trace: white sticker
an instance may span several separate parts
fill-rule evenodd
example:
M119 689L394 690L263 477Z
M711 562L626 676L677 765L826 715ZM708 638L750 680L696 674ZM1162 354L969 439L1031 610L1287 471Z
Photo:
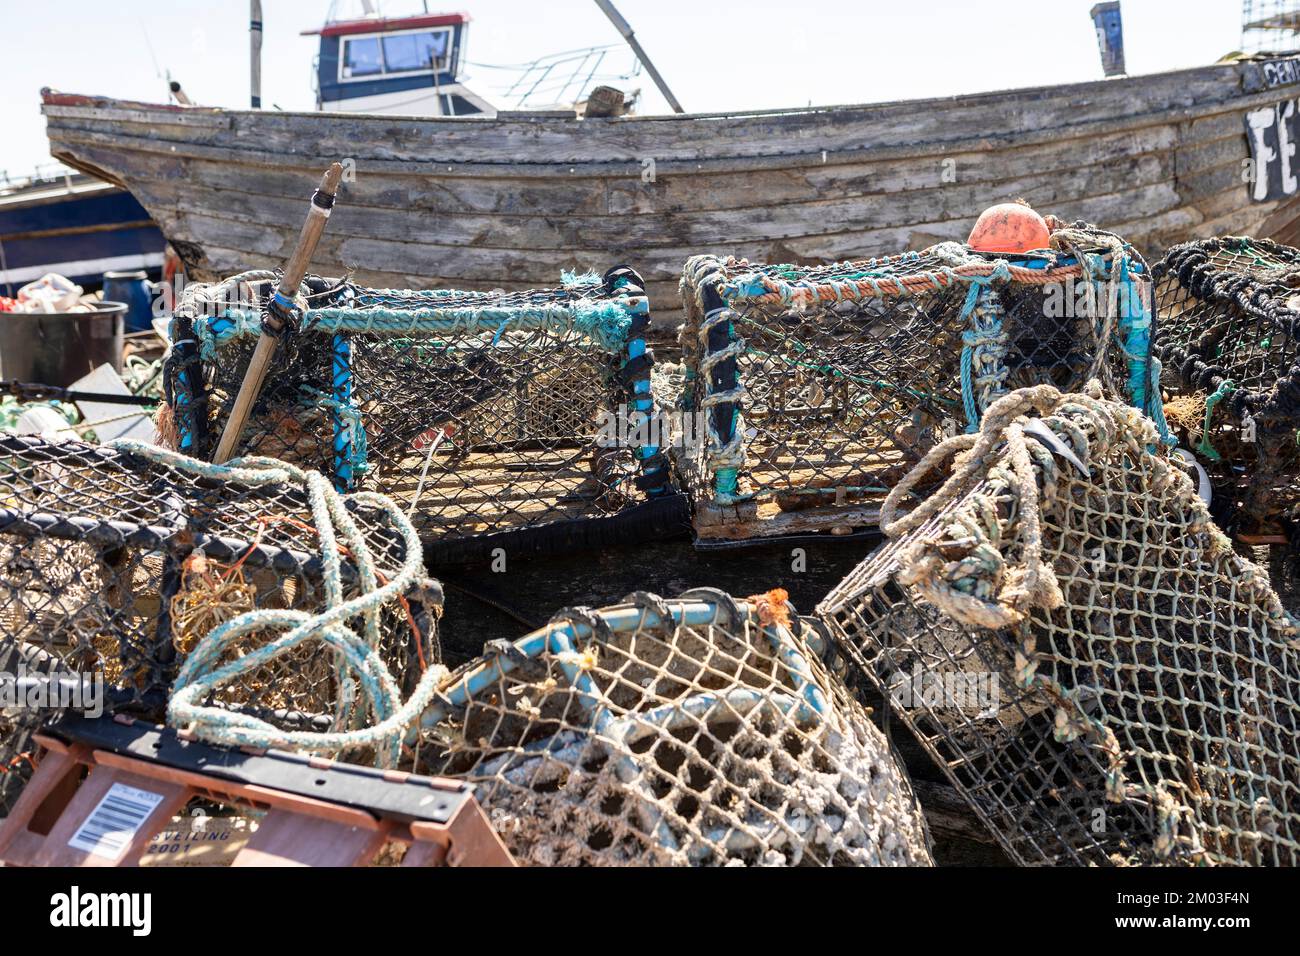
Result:
M115 782L74 834L68 845L76 849L109 859L117 859L125 850L148 818L163 799L162 795L117 783Z

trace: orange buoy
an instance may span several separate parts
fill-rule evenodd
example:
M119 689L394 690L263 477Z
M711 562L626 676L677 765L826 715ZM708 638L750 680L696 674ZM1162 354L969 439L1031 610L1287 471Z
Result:
M993 253L1027 253L1031 251L1048 248L1050 232L1046 221L1026 203L1022 201L999 204L986 209L979 217L968 239L968 246L975 251Z

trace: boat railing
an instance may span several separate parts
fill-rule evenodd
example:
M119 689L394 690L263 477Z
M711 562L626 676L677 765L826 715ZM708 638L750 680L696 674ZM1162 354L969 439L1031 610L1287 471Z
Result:
M496 71L497 82L490 86L506 109L535 109L570 106L584 99L593 86L605 83L619 85L640 75L641 65L623 44L607 44L551 54L526 63L504 65L469 62L468 67Z
M42 185L51 185L63 182L66 186L71 187L73 178L82 174L61 163L56 162L37 165L33 170L17 176L7 170L0 170L0 196Z

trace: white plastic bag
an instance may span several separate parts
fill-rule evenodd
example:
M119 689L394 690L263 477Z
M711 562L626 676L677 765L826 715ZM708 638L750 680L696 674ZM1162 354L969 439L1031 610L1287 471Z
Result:
M29 313L48 312L63 312L72 311L78 305L84 289L62 275L51 273L20 288L17 296L18 306L16 311Z

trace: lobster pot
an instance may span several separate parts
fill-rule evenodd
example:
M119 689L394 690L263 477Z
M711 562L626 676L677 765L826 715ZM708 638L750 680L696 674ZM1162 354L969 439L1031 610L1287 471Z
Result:
M695 441L672 443L695 504L696 532L701 539L731 539L874 526L882 496L940 439L972 430L989 403L1010 389L1039 382L1074 389L1096 376L1115 397L1147 405L1148 283L1143 261L1116 237L1078 223L1052 233L1052 249L1026 256L994 257L952 242L892 257L815 267L759 264L704 256L689 260L681 283L686 320L681 332L688 382L678 402Z
M914 734L1014 859L1027 864L1294 864L1300 856L1300 819L1293 796L1300 781L1300 678L1295 621L1283 610L1263 571L1237 554L1212 522L1181 460L1162 449L1153 422L1128 406L1040 386L1013 393L989 408L975 446L969 438L937 454L969 449L941 490L887 531L894 537L841 582L817 609L865 696L878 701Z
M1300 337L1300 300L1295 299L1300 267L1300 250L1266 240L1229 236L1175 245L1155 268L1159 322L1153 350L1163 365L1163 382L1170 398L1165 410L1171 424L1207 470L1214 489L1217 514L1231 530L1247 535L1273 535L1293 527L1300 498Z
M386 493L408 512L423 535L442 544L475 536L573 524L620 514L666 491L667 464L657 448L639 440L648 430L627 427L634 415L650 416L650 354L644 346L649 306L636 273L619 267L601 278L567 276L563 288L524 292L403 291L363 288L345 280L306 279L300 294L297 326L282 332L277 354L237 446L240 455L266 455L322 471L342 490L365 489ZM168 399L179 450L207 459L216 447L255 346L275 279L266 273L245 273L219 284L190 287L177 310L172 334L179 344L168 367Z
M224 469L144 445L94 446L75 441L54 442L30 436L0 436L0 671L80 678L95 696L35 696L19 701L18 714L0 709L0 733L15 734L32 713L48 718L60 708L124 710L160 721L168 708L168 693L191 655L201 654L212 671L237 660L255 664L211 690L210 704L279 726L329 728L352 716L358 679L346 657L303 644L261 663L250 653L282 635L287 627L374 588L352 557L364 547L373 576L390 582L411 559L408 543L394 528L392 514L365 498L346 499L343 508L357 532L354 540L330 535L338 557L329 573L323 553L322 518L300 476L276 470ZM375 649L401 686L414 686L423 667L440 659L435 625L442 606L438 583L422 578L375 617ZM212 631L249 611L275 619L214 648L205 643ZM367 621L342 622L361 631Z
M615 608L562 610L547 627L452 674L424 719L420 756L423 770L470 780L497 831L518 860L541 865L930 865L925 829L908 781L863 710L833 681L817 657L819 638L791 615L783 592L737 602L720 592L703 589L670 601L639 592Z

